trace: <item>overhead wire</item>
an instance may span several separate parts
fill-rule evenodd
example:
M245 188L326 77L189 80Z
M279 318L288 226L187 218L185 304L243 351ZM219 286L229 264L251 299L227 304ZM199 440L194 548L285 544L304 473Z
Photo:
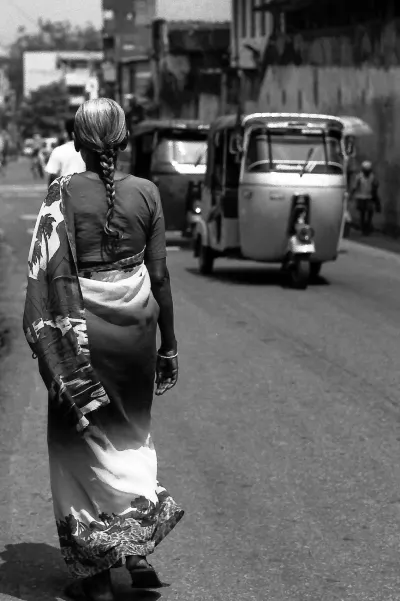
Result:
M37 26L38 21L30 15L18 5L15 1L16 0L8 0L8 6L12 6L13 7L26 19L32 23L36 26Z

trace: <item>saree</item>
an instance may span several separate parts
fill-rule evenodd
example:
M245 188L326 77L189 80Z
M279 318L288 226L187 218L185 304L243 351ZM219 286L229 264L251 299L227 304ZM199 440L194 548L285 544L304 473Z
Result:
M156 355L156 332L159 309L152 295L149 275L144 262L144 252L89 273L79 273L74 236L74 217L65 199L70 177L63 177L53 181L37 218L28 259L28 282L23 322L24 332L48 392L48 442L51 486L54 510L62 555L72 576L85 578L124 564L127 555L149 555L181 519L184 512L157 480L157 458L150 431Z

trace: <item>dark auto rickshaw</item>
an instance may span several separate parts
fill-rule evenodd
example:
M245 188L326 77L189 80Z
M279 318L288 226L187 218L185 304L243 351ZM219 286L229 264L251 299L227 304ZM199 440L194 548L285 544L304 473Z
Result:
M182 120L171 121L167 120L145 120L133 128L131 139L131 161L130 170L135 176L149 179L157 185L160 191L167 231L178 231L185 235L190 235L200 212L201 188L206 169L208 125L198 121Z

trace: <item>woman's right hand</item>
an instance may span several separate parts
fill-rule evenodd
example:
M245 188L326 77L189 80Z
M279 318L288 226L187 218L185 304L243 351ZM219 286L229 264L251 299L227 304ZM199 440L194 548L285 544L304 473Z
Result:
M156 372L156 389L155 393L158 397L176 385L178 378L178 356L176 350L172 351L167 351L165 352L160 350L157 355Z

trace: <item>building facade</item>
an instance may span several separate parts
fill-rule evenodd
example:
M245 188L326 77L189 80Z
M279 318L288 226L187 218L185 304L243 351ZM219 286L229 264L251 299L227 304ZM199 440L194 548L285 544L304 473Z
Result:
M130 95L134 89L136 95L140 96L146 93L151 77L152 38L151 23L154 18L156 7L156 0L103 0L103 42L104 58L103 77L108 93L117 100L126 108L129 103Z
M231 41L231 61L232 67L245 70L254 71L259 70L259 62L265 49L266 43L272 32L272 18L271 13L260 9L262 4L260 0L232 0Z
M153 29L154 38L153 79L153 98L160 117L198 119L209 121L213 119L219 114L228 110L230 99L228 94L230 69L230 22L218 22L214 23L199 21L168 22L164 20L156 20Z
M6 50L0 47L0 109L4 109L8 96L10 92L10 85L8 75L9 54Z
M29 51L24 53L23 67L24 77L24 93L25 97L42 86L57 82L64 82L68 93L71 113L76 112L79 105L87 99L97 97L99 92L99 80L98 75L103 59L103 52L81 51Z
M372 160L379 178L383 210L376 220L379 227L396 235L400 233L400 139L396 131L400 126L400 3L389 0L365 0L361 3L351 0L271 0L262 4L271 17L271 33L266 43L260 64L260 83L256 98L247 98L247 109L265 111L294 111L356 116L365 120L373 129L374 135L359 141L357 149L359 164L365 157Z
M230 0L205 0L192 4L189 11L187 0L177 0L173 2L165 0L103 0L103 32L105 61L104 66L104 79L107 91L127 109L133 96L140 101L144 101L155 93L153 87L157 85L155 71L157 61L154 50L157 22L164 22L170 24L190 20L197 20L210 23L217 21L230 21Z

